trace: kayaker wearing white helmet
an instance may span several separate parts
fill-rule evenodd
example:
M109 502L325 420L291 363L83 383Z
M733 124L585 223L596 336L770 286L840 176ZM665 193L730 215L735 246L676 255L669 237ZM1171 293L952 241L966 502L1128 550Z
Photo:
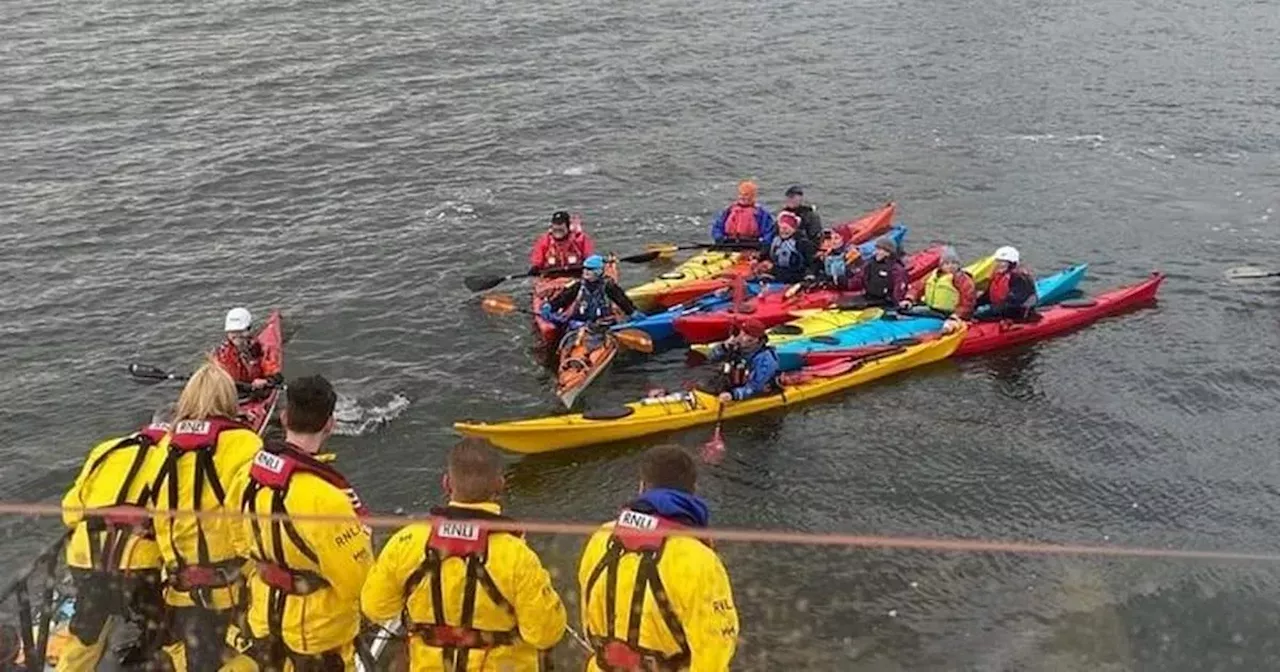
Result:
M1038 300L1034 278L1031 273L1020 265L1020 254L1016 248L1009 246L998 248L995 254L996 264L995 273L986 292L978 298L978 306L988 305L990 309L980 318L987 320L999 320L1004 319L1025 320L1034 315L1034 308Z
M279 362L265 355L262 347L251 332L252 324L252 314L244 307L234 307L226 314L224 329L226 337L214 352L214 356L223 369L230 374L241 391L252 390L260 390L279 384L283 378Z

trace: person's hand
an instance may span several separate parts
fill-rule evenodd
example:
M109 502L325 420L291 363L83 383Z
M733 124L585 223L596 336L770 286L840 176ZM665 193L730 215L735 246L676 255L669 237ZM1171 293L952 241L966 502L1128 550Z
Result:
M721 403L728 403L733 401L733 395L729 392L723 392L718 395L718 398Z
M645 313L639 310L636 310L630 314L629 319L633 321L637 321L645 319L647 316Z
M573 213L570 217L570 230L581 231L582 229L582 217L580 213Z
M914 304L911 300L904 300L900 302L899 307L902 310L907 311L912 309Z
M962 321L953 316L948 318L944 323L941 330L944 335L953 333L961 328Z
M252 389L257 390L261 390L269 385L269 381L260 378L252 381L251 385Z

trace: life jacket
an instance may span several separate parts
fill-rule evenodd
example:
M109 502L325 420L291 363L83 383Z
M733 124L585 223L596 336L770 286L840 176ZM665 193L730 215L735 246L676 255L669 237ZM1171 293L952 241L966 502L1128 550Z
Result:
M739 352L724 361L721 368L722 379L727 386L723 391L728 391L746 384L750 379L755 358L761 355L762 353L777 359L776 351L772 347L765 345L749 356ZM769 382L766 394L778 392L782 389L779 375Z
M761 236L756 216L756 205L746 206L736 202L731 205L725 222L724 231L725 238L741 240L756 240Z
M684 628L673 608L658 570L658 563L671 532L689 528L661 516L636 511L628 508L622 510L616 522L605 553L590 574L583 595L584 604L588 603L596 583L602 576L606 576L605 610L606 632L602 634L587 629L585 634L594 650L597 666L606 672L631 672L672 671L688 668L692 653ZM653 602L679 650L673 655L640 646L639 639L646 593L651 593ZM640 554L640 559L630 603L627 607L629 615L625 638L619 638L616 631L618 571L621 558L629 554Z
M795 237L785 239L780 236L773 240L770 251L770 258L777 267L787 269L796 269L803 265L803 258L799 250Z
M485 650L512 645L519 640L519 628L506 631L479 630L473 627L478 588L484 589L490 600L516 618L514 606L502 593L486 569L490 536L497 534L520 534L512 531L490 529L476 522L511 521L508 517L479 510L446 507L432 510L431 529L424 551L424 561L406 580L403 593L406 607L401 617L407 633L417 636L428 646L441 649L444 669L465 672L470 650ZM449 625L444 612L442 566L450 558L458 558L466 562L466 575L459 624ZM431 622L413 621L407 610L408 599L424 582L428 582L433 612Z
M545 257L546 268L554 268L578 265L586 258L583 241L583 235L579 232L570 231L563 240L557 240L550 233L546 234L548 238L548 245Z
M961 294L954 284L954 275L944 273L940 270L934 270L925 281L924 290L921 298L924 304L937 311L948 313L954 312L959 305L961 298ZM962 269L959 273L966 273Z
M1014 276L1019 275L1030 280L1030 274L1019 266L1006 273L996 273L992 279L988 288L988 297L992 306L1001 306L1008 300L1011 290L1011 283Z
M263 360L264 354L260 343L255 340L251 342L247 352L242 350L229 340L224 340L215 353L215 358L223 369L237 382L248 383L263 377Z
M129 495L151 449L160 442L169 429L165 424L153 424L109 447L90 465L88 473L92 475L115 453L131 448L135 449L134 457L128 472L120 483L114 503L109 512L99 513L95 510L86 511L85 518L91 566L96 571L118 573L128 540L134 536L145 539L155 539L154 526L146 505L152 498L151 487L143 487L136 498L131 499Z
M220 434L224 431L247 428L239 422L221 418L176 422L170 434L168 453L153 486L154 493L167 486L168 506L172 512L183 508L179 502L178 462L185 456L193 455L195 460L193 494L190 510L198 512L205 511L204 491L207 486L215 496L217 507L225 506L226 492L218 476L213 458ZM229 586L239 580L240 559L234 558L215 563L211 561L208 545L201 518L196 516L197 558L183 558L173 534L178 518L170 521L168 542L177 561L165 571L173 588L180 592L191 592L198 602L208 602L210 589Z
M602 278L593 283L578 281L578 294L566 313L571 319L583 322L592 322L609 317L614 313L612 303L606 291L609 278Z
M864 270L864 294L869 299L879 301L886 301L892 296L894 279L893 266L900 262L892 256L882 261L877 260L873 258L867 261Z

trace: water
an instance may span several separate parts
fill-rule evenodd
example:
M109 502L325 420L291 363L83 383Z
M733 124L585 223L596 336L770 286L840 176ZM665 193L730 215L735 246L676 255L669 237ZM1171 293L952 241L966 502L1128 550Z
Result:
M1276 265L1280 142L1275 4L1240 0L996 2L516 2L93 1L71 4L32 0L0 4L0 348L4 364L0 498L49 502L62 493L91 443L125 431L176 390L132 385L122 374L132 360L186 369L217 337L227 306L281 307L301 330L287 350L286 372L329 375L344 396L348 434L333 441L343 466L374 510L420 509L438 500L439 468L455 418L527 416L555 409L547 378L529 352L526 323L481 315L459 280L476 269L516 270L552 209L579 209L603 246L627 253L650 241L696 241L740 178L755 177L772 205L788 183L802 182L831 222L897 199L913 246L948 239L968 258L1012 242L1038 271L1090 261L1089 291L1132 281L1159 267L1169 274L1158 306L1025 351L936 366L793 411L728 424L728 458L702 477L719 525L805 530L985 537L1275 551L1277 490L1277 284L1227 285L1224 268ZM743 670L804 661L813 669L1129 670L1267 669L1275 666L1280 584L1271 566L723 546L744 617ZM519 516L586 521L607 518L632 490L643 442L510 462L508 506ZM677 352L645 363L627 358L588 395L598 404L686 378ZM51 523L9 522L0 561L10 568L52 537ZM536 540L569 597L579 539ZM671 438L693 450L710 436L701 428ZM636 283L656 270L628 267L625 280Z

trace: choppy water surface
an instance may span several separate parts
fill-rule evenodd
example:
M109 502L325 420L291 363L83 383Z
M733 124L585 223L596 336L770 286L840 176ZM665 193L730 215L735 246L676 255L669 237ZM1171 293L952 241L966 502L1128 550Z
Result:
M785 184L803 181L830 221L897 199L913 245L952 239L968 257L1011 242L1040 270L1091 262L1090 291L1134 280L1159 267L1169 274L1158 306L1025 351L937 366L790 412L730 424L728 461L703 476L718 525L815 531L986 537L1265 551L1278 546L1277 285L1227 285L1221 271L1245 263L1276 265L1280 142L1275 4L1240 0L1006 2L515 2L91 1L0 2L0 349L4 365L0 497L13 502L57 498L92 442L124 431L176 390L133 386L121 374L130 360L186 368L218 334L227 305L281 306L300 331L287 350L288 373L321 372L338 382L347 436L334 439L344 466L375 510L420 509L437 500L441 459L457 417L497 418L548 412L555 406L521 320L487 318L470 303L459 277L472 269L515 270L552 209L581 209L599 242L623 253L655 240L699 241L707 217L731 197L735 181L753 175L775 205ZM801 663L813 669L1131 670L1269 669L1277 666L1280 579L1266 564L942 554L725 544L743 615L742 670ZM641 443L511 462L509 508L519 516L586 521L608 518L633 489ZM592 394L597 404L688 377L677 354L618 367ZM52 538L52 523L10 522L0 558L10 568ZM568 596L580 540L537 538ZM672 437L691 448L707 438L705 428ZM628 282L656 271L628 268Z

